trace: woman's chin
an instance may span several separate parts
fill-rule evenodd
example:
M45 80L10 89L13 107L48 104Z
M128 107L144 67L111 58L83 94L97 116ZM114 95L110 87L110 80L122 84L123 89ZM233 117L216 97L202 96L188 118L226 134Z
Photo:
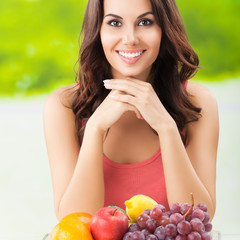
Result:
M123 72L113 73L113 77L116 78L120 79L133 78L140 80L146 81L144 80L146 80L148 76L146 76L146 74L138 72L134 72L128 71L127 72Z
M129 78L135 78L143 81L147 81L149 75L152 68L142 69L142 67L138 69L124 69L119 70L114 68L112 69L112 73L114 78L122 79Z

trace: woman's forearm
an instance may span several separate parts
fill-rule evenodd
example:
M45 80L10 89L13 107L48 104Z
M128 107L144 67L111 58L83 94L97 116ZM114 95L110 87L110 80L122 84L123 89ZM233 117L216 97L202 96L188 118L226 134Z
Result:
M66 215L73 212L87 212L92 214L99 208L103 207L104 203L104 188L103 165L103 134L97 130L97 126L93 124L87 123L83 140L77 163L72 177L70 182L60 202L58 212L58 219L60 219Z
M205 203L208 207L209 214L212 219L215 211L215 204L209 193L201 180L198 176L189 158L177 128L176 124L171 124L160 132L159 135L163 166L164 170L166 185L168 199L169 205L173 202L191 202L190 193L193 193L195 204L200 203Z

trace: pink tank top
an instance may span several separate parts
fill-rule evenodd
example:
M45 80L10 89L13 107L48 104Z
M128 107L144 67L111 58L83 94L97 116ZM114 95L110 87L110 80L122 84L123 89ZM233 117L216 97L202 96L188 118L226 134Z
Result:
M139 194L143 194L148 196L154 199L158 203L163 205L169 210L169 206L167 196L164 173L161 155L161 150L159 149L152 157L143 161L139 163L133 164L119 164L112 161L103 154L103 169L104 173L105 195L105 201L104 206L117 206L125 209L124 202L129 199L133 196ZM188 80L184 84L185 89L187 88Z
M158 203L162 204L167 208L169 208L166 191L165 181L164 174L160 148L152 157L146 160L139 163L133 164L119 164L109 160L104 154L103 159L104 176L105 192L105 201L104 205L107 206L111 205L118 206L125 209L124 202L129 199L133 196L139 194L143 194L148 196L154 199Z

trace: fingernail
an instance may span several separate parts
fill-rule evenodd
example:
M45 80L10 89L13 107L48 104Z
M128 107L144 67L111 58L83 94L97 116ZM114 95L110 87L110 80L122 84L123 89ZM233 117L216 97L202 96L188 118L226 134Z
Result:
M107 83L111 82L109 81L111 80L107 79L102 81L105 83L103 84Z
M109 95L109 97L114 99L116 96L114 95Z

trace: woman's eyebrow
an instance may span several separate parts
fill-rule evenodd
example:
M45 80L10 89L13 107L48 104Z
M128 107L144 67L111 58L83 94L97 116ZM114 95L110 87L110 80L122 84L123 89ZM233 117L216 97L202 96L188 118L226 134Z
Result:
M151 14L154 15L153 12L147 12L145 13L144 13L138 16L137 19L144 17L147 15Z
M115 14L110 14L112 13L105 15L105 17L104 18L109 16L120 19L124 19L123 18Z
M110 13L104 16L106 17L103 18L111 16L112 17L120 19L124 19L120 16L115 14ZM144 13L138 16L137 19L138 19L150 14L154 15L153 12L148 12Z

